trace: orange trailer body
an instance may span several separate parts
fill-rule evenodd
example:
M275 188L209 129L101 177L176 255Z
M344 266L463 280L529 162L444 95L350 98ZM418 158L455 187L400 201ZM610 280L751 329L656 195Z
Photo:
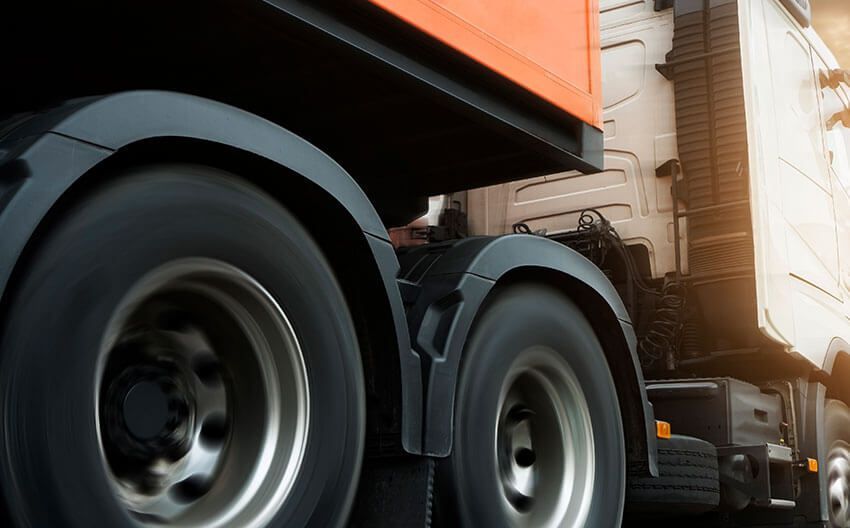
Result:
M598 0L430 0L369 0L369 1L489 68L586 123L597 128L602 128L602 103Z

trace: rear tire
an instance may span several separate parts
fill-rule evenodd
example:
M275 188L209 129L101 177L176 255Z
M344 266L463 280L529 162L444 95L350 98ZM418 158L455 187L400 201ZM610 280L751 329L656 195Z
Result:
M566 296L547 286L518 283L494 294L477 319L464 351L455 406L455 429L452 455L438 468L438 512L446 526L529 527L611 527L621 525L625 481L625 460L623 430L615 386L599 341L579 308Z
M41 242L17 282L0 339L0 411L5 427L0 441L0 483L5 504L15 525L41 527L140 526L340 526L347 520L360 470L365 428L364 383L356 336L340 287L320 250L297 220L266 194L228 173L198 166L172 165L136 169L116 177L70 209Z

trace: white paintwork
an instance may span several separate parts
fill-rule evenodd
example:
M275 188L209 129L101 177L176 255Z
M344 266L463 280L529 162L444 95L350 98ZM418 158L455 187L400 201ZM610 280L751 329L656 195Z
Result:
M630 244L639 243L648 247L653 275L658 277L674 267L671 182L669 177L657 178L654 169L666 161L677 157L673 85L655 70L655 64L664 62L671 45L673 32L672 10L656 13L651 0L601 0L604 125L605 129L606 171L600 174L563 173L476 190L468 194L471 231L476 234L501 234L510 231L513 223L526 222L534 229L545 228L550 232L567 231L575 228L581 210L591 207L597 208L614 223L619 233Z
M788 351L822 367L830 344L836 336L850 342L850 203L847 193L850 173L846 148L847 132L840 125L828 132L824 122L841 106L834 91L820 89L819 76L821 71L838 67L838 63L812 28L803 29L777 0L751 0L740 3L740 22L745 95L748 129L751 204L754 226L759 326L765 334L787 345Z
M828 132L824 122L849 99L843 88L840 95L819 88L819 72L839 65L812 28L803 29L778 0L739 0L740 24L748 134L751 204L754 232L758 324L763 333L818 367L823 367L829 345L837 337L850 341L850 133L840 125ZM674 269L670 178L655 178L655 168L677 155L672 84L654 70L672 46L672 10L654 13L652 0L601 0L606 171L593 176L566 173L472 191L468 194L471 230L475 235L508 233L513 222L526 222L534 228L562 231L574 228L580 210L595 206L611 219L625 240L649 247L653 276L659 277Z

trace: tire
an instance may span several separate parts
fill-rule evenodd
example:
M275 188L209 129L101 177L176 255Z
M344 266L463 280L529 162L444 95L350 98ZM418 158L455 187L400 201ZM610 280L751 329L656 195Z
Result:
M670 439L658 439L658 458L659 476L655 478L647 477L629 478L626 507L629 512L662 512L666 514L696 514L710 511L717 508L720 498L720 490L717 453L715 446L705 441L691 437L676 435L672 435Z
M438 467L438 515L445 526L554 526L620 526L624 496L625 476L624 437L616 390L601 346L586 318L571 300L553 288L534 284L515 284L494 293L477 318L464 351L455 406L455 428L452 454Z
M37 527L147 526L343 526L352 504L364 447L365 415L364 381L355 331L340 288L320 250L297 220L266 194L230 174L202 166L174 165L139 168L119 174L69 209L40 242L26 270L19 275L0 339L0 410L5 426L0 441L0 481L4 502L15 525Z
M824 419L824 442L827 447L827 463L825 469L827 473L827 501L831 528L850 528L850 409L842 402L838 400L826 400Z

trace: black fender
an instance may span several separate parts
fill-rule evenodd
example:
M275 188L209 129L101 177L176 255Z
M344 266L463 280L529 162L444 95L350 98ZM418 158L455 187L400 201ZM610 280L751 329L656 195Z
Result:
M821 368L821 370L827 374L832 374L839 359L843 357L850 358L850 344L841 338L837 337L832 339L829 346Z
M821 468L826 468L829 448L824 442L825 420L825 412L828 388L823 384L814 377L792 380L794 404L798 410L797 415L797 424L799 456L803 459L811 458L819 461ZM796 505L795 514L804 517L811 527L829 520L828 471L822 469L816 473L806 472L800 478L800 495L795 499Z
M412 344L422 363L425 404L422 446L425 453L436 456L446 456L451 452L455 389L463 348L475 317L488 295L499 282L510 277L543 281L566 291L584 310L602 343L614 378L623 415L629 468L632 472L657 475L656 430L653 411L646 394L642 372L636 349L637 340L625 307L616 289L598 268L578 253L563 245L542 237L526 235L509 235L501 237L480 237L416 248L401 254L403 292L409 305L408 318Z
M0 140L0 294L1 302L15 268L26 263L20 260L38 227L61 197L85 174L121 150L142 141L160 138L186 138L221 145L263 158L288 169L287 173L305 178L320 188L343 208L364 235L374 259L361 265L376 267L384 287L382 294L393 327L385 330L394 333L400 361L402 410L402 444L409 453L421 453L421 364L411 349L402 300L396 280L399 264L385 227L368 198L349 174L319 149L278 125L228 105L189 95L158 91L134 91L72 101L18 122Z
M823 361L821 368L813 371L811 375L811 379L825 385L828 389L832 398L839 399L850 405L850 386L845 381L850 375L850 345L843 339L839 337L835 337L831 341Z

